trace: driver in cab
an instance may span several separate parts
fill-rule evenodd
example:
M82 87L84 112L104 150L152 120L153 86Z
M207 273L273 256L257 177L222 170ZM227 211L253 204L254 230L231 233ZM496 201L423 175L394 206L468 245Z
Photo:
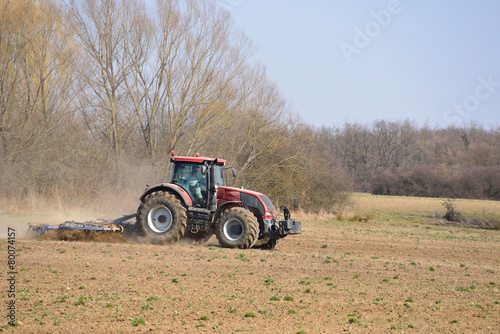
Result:
M206 181L204 176L200 174L199 168L195 167L192 171L187 181L191 195L192 195L197 203L203 203L204 201L203 192L206 191Z

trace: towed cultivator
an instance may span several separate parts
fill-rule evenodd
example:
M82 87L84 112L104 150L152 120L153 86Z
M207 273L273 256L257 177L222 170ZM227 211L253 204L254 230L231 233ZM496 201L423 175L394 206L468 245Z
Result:
M128 237L138 237L155 244L165 244L177 242L182 239L197 243L204 243L214 234L222 247L245 249L255 247L273 249L288 235L301 233L301 222L290 219L290 212L286 207L278 213L269 198L260 192L226 186L224 170L231 169L235 178L237 172L231 167L225 167L225 160L197 156L193 157L176 156L172 151L171 161L174 165L170 182L147 187L140 199L140 203L137 213L113 220L98 220L81 223L69 221L57 226L43 225L31 226L31 232L38 236L49 230L67 231L68 230L95 231L107 233L126 233ZM135 217L135 224L128 221ZM284 220L278 220L281 215Z
M45 232L53 230L58 232L65 231L83 231L90 232L95 231L99 232L122 233L126 230L130 230L131 226L129 220L135 218L136 214L131 214L118 219L110 220L100 219L84 222L66 221L59 225L41 225L29 224L28 237L42 236Z

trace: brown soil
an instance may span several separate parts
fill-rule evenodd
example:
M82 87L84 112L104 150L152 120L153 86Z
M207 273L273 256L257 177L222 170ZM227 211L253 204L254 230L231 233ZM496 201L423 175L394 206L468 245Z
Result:
M56 232L54 231L48 231L42 235L41 239L46 240L74 241L89 242L97 242L120 243L124 243L128 241L122 234L118 233L107 232L105 233L97 231L81 231L61 230Z
M122 239L90 238L88 242L32 239L18 239L15 244L17 249L17 309L18 327L3 326L0 331L16 333L137 333L150 331L160 333L334 333L345 331L355 333L415 332L497 333L500 326L500 231L409 223L374 222L318 221L311 220L302 221L303 235L286 237L275 251L227 249L221 248L213 236L203 247L178 244L164 246L126 242ZM7 302L5 270L0 275L2 301ZM4 238L0 245L0 251L7 258L7 242Z

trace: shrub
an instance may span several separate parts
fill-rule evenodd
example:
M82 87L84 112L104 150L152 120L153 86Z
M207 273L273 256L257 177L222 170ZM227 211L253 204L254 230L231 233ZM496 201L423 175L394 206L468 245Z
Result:
M449 200L442 202L442 205L446 208L446 212L444 216L448 221L455 222L460 222L461 220L461 215L458 211L456 207L455 203L453 199L449 199Z

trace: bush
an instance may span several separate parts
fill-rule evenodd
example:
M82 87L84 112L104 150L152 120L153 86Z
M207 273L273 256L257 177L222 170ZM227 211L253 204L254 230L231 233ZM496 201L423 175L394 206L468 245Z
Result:
M461 220L461 215L458 211L456 207L455 203L453 199L449 199L449 200L443 202L442 205L446 208L446 212L444 216L448 221L455 222L460 222Z

